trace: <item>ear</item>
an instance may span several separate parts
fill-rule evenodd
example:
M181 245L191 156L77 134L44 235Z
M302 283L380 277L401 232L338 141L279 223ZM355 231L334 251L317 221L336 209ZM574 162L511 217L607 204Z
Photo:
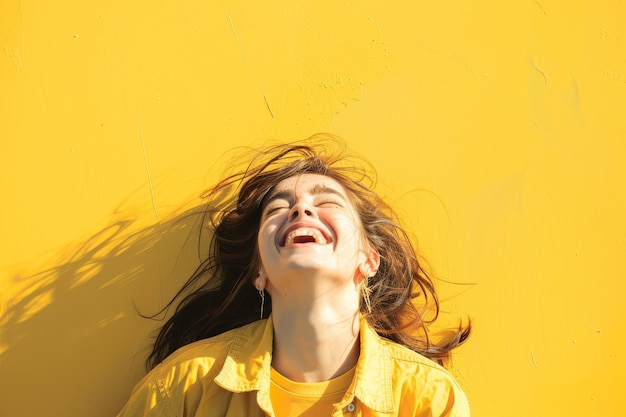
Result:
M379 268L380 264L380 255L378 251L373 247L370 247L370 252L368 258L368 262L371 268L372 272L372 276L376 274Z
M359 265L359 271L361 272L363 279L371 277L375 275L379 267L380 263L380 256L377 250L370 246L365 254L367 257L365 261Z
M263 291L265 289L267 282L267 275L263 267L261 267L258 276L253 280L253 284L255 288L259 291Z

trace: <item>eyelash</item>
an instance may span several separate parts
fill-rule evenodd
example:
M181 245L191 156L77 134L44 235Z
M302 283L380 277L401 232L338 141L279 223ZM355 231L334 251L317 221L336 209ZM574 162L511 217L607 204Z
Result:
M325 199L318 202L316 202L316 206L322 206L327 204L331 204L335 206L342 207L341 203L337 200L331 199Z
M315 202L315 206L320 207L326 205L330 205L328 204L338 207L342 207L342 205L338 200L332 199L322 199L324 200L317 201ZM289 205L278 205L274 206L270 206L270 207L266 209L265 213L266 215L270 215L275 212L282 209L289 209L292 207Z
M283 209L287 209L291 208L287 205L280 205L276 206L273 206L266 209L266 215L269 215L279 210Z

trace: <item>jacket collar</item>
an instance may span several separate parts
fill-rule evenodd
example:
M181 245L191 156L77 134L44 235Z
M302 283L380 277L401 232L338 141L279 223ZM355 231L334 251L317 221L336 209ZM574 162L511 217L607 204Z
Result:
M216 383L225 389L235 393L259 390L264 378L268 381L267 386L269 390L270 369L273 340L273 322L271 316L266 320L259 320L236 330L233 339L229 352L226 357L223 367L215 379Z
M354 397L370 409L383 413L391 413L395 410L392 383L392 374L393 370L392 361L387 342L383 339L371 328L366 320L361 317L360 324L360 354L354 379L344 398L340 404L341 408L348 405Z
M273 322L271 316L266 320L260 320L238 329L235 333L231 347L221 370L215 379L216 383L226 390L237 393L258 390L257 399L263 410L269 411L270 370L273 340ZM340 409L352 402L355 397L367 407L382 413L391 413L394 409L394 403L392 385L392 361L387 343L369 325L365 319L360 318L360 354L355 373L355 377L339 405Z

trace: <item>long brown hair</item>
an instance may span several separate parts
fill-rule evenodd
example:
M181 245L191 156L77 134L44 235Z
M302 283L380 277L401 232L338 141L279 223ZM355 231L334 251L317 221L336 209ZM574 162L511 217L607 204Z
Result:
M351 198L362 222L366 238L380 255L380 265L376 275L365 282L368 302L361 302L361 313L377 333L441 363L448 359L451 350L465 341L471 332L469 324L438 336L437 341L432 340L428 328L439 315L439 303L432 280L420 265L410 238L400 226L393 211L372 189L375 184L375 171L365 160L347 154L344 141L330 135L317 135L301 142L269 146L256 152L245 167L229 175L203 194L207 201L204 211L212 232L209 254L165 309L180 299L174 313L159 331L146 364L149 370L178 348L198 340L210 337L252 322L259 319L260 296L252 284L259 270L257 238L264 198L278 182L293 176L308 173L325 175L341 183ZM271 299L266 295L264 318L271 313Z

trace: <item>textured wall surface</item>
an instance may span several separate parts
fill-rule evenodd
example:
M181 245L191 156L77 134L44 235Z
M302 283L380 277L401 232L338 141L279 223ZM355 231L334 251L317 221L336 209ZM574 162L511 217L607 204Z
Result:
M621 1L431 2L265 1L111 2L0 0L0 416L104 417L116 414L141 376L153 323L138 316L136 309L150 314L164 305L195 266L194 218L184 215L221 171L227 149L275 140L301 139L321 130L338 134L379 169L379 190L397 207L437 277L444 300L444 322L468 314L474 321L474 336L456 355L453 370L469 396L474 416L614 416L623 414L619 387L626 372L623 295L626 272L626 144L626 3Z

